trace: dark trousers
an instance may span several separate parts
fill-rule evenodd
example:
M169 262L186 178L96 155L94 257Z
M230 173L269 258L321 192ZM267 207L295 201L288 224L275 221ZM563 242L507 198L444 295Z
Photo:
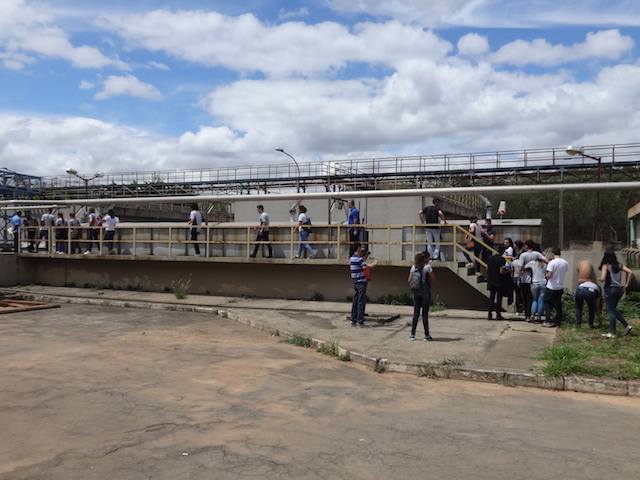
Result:
M564 290L552 290L547 288L545 293L546 315L546 321L551 324L551 310L555 307L555 320L553 323L558 326L561 324L563 316L562 303L562 297Z
M622 297L623 292L621 287L605 286L604 291L605 301L610 328L610 333L615 334L616 328L616 320L620 321L623 326L627 328L628 323L621 313L617 309L618 303Z
M196 255L200 255L200 248L198 243L197 242L196 244L199 233L197 228L191 228L190 232L191 236L191 241L194 242L194 250Z
M520 283L520 291L524 308L525 317L530 318L532 313L531 310L533 298L531 292L531 283Z
M355 228L348 231L349 235L349 239L350 243L358 242L359 240L360 232L354 233L355 229Z
M599 296L599 290L586 287L578 287L574 295L576 306L576 327L582 327L582 316L583 306L586 302L588 309L589 321L589 327L594 327L594 322L596 305L596 301Z
M428 317L429 309L431 301L431 293L426 294L421 296L413 295L413 301L414 309L411 330L411 335L415 335L421 312L422 314L422 319L425 335L425 336L429 336L429 328Z
M352 304L351 323L358 324L362 325L364 321L364 315L366 303L366 296L367 282L354 282L354 294Z
M94 242L99 251L100 249L98 239L99 232L92 228L91 228L87 230L87 235L88 243L87 241L86 247L87 251L91 252Z
M256 242L269 242L269 231L263 231L262 233L258 233L256 238ZM259 249L260 245L259 243L256 243L253 253L252 252L251 257L256 257L257 253ZM273 256L272 247L270 243L267 243L268 251L268 257L266 258L270 258Z
M105 231L105 235L104 240L105 238L105 244L107 247L110 254L113 250L113 246L114 248L113 242L112 242L115 236L115 231L113 230L111 231Z
M489 285L490 295L489 300L488 317L491 318L492 312L495 311L498 318L502 317L501 311L502 307L501 308L503 298L509 294L504 287L495 285Z

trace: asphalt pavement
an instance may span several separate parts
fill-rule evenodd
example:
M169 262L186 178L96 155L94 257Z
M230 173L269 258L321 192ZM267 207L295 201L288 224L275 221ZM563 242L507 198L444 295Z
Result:
M86 304L215 313L280 336L309 338L315 346L330 345L336 348L343 359L347 358L377 371L394 372L434 377L495 383L499 384L616 395L640 396L640 382L571 376L549 379L537 373L541 363L534 358L542 348L553 343L556 331L525 322L522 316L506 313L503 321L487 321L485 312L450 309L429 313L430 333L434 341L422 341L423 334L420 321L415 341L409 341L412 306L367 304L365 328L353 328L348 318L352 305L348 302L335 302L190 295L185 299L178 299L171 293L166 293L41 286L22 286L11 289L30 300L64 303Z

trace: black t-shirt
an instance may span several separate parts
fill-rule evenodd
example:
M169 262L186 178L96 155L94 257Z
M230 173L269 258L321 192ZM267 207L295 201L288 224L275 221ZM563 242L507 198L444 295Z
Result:
M487 270L488 278L487 280L489 285L501 287L507 287L510 282L510 274L501 274L500 269L505 266L506 262L505 258L500 255L495 254L490 256L487 260Z
M440 207L436 206L431 206L423 208L423 216L425 223L430 224L439 224L439 215ZM429 228L440 228L438 227L426 227Z
M492 226L486 226L482 228L486 229L485 230L485 234L483 234L482 238L483 242L487 244L488 246L492 247L494 246L494 242L488 237L491 235L495 235L495 228Z

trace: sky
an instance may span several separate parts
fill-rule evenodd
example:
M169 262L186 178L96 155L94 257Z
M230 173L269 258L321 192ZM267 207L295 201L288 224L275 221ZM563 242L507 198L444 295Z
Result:
M25 174L58 176L71 167L82 174L207 168L246 165L285 164L291 160L274 150L281 147L301 162L322 162L341 159L441 154L636 142L640 126L640 2L633 0L302 0L108 0L1 0L0 5L0 166Z

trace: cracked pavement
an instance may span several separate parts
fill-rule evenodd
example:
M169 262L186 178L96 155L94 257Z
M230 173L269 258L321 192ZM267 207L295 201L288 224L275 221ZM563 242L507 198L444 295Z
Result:
M0 316L0 480L171 479L377 479L599 479L636 479L640 468L637 451L640 410L637 398L591 395L400 375L385 375L302 348L283 343L266 332L211 314L66 304L59 308Z

